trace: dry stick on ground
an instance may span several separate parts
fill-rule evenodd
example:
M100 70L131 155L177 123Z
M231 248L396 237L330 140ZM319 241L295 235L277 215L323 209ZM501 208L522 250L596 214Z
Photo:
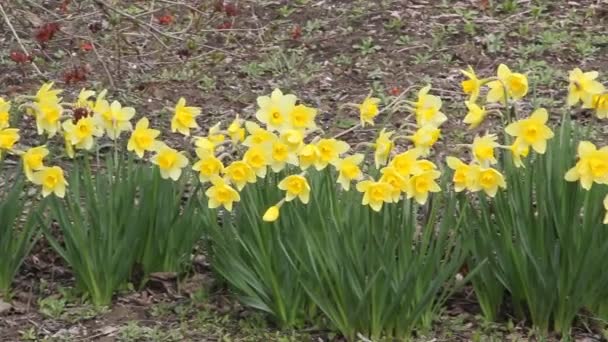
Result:
M108 80L112 89L115 89L115 84L112 76L106 64L98 52L95 46L95 43L92 43L91 45L94 52L102 66L108 78Z
M27 50L23 44L7 15L1 3L0 5L0 12L1 12L4 19L18 43L21 48L26 55L30 56L29 52ZM39 76L43 76L42 72L40 70L35 63L36 62L31 61L32 66Z

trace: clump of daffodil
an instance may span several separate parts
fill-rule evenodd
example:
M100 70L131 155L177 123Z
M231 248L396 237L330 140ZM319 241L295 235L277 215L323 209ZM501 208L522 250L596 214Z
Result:
M103 136L103 129L97 126L96 120L92 117L83 117L74 124L71 120L66 121L63 123L63 127L66 143L77 149L86 150L91 150L94 145L94 138ZM73 158L73 154L68 150L69 156Z
M417 101L413 103L417 124L420 127L428 125L438 127L446 121L447 117L441 112L442 102L440 97L428 94L431 89L431 85L429 85L422 88L419 92Z
M357 105L360 113L360 121L361 127L365 127L366 123L373 126L374 124L374 118L379 114L379 110L378 106L381 100L378 98L367 96L362 103Z
M20 140L19 129L11 128L5 128L0 130L0 158L4 157L3 156L3 151L8 151L12 149L16 143Z
M470 101L465 101L465 104L468 110L468 112L463 120L464 123L469 124L469 129L473 129L479 126L484 120L487 115L487 111L486 111L485 107L481 107L475 103Z
M183 168L187 166L188 160L183 154L165 144L159 144L155 155L151 158L151 162L159 167L160 172L162 179L170 179L177 181L181 175Z
M40 171L44 166L44 158L49 155L49 150L44 146L39 146L28 149L21 157L23 164L24 173L29 181L33 181L33 177L34 171Z
M352 181L356 181L360 180L364 176L359 166L363 162L364 156L363 154L355 154L355 155L344 157L346 158L340 159L334 163L334 166L338 172L338 176L337 183L346 191L350 190L350 185Z
M486 167L497 163L494 151L499 146L496 135L492 134L488 134L482 137L476 136L471 146L472 154L476 162L480 164L481 166Z
M596 114L597 117L601 119L608 118L608 93L603 93L605 94L597 94L593 95L591 108L595 110Z
M432 147L438 140L441 134L440 129L434 126L430 125L426 125L419 128L410 139L414 144L416 148L420 151L420 156L428 156Z
M197 149L196 153L199 160L193 165L192 169L198 172L199 179L202 183L210 181L214 177L219 176L224 170L224 166L220 160L214 156L212 152L204 149Z
M575 68L569 72L569 83L567 103L570 106L575 105L581 101L586 108L590 108L592 105L593 95L604 92L606 88L599 82L595 80L599 75L597 71L583 72L580 68Z
M236 117L228 127L227 132L231 139L234 145L243 142L245 138L245 129L246 128L242 127L244 120L240 119L238 115Z
M317 109L298 104L299 105L294 106L289 116L290 120L291 128L299 130L312 130L316 129L315 118L318 112Z
M357 183L356 190L363 193L362 205L369 205L374 211L379 212L381 209L384 203L389 203L393 201L392 192L393 194L393 189L391 185L387 183L379 181L365 180Z
M122 132L128 131L132 131L132 125L130 121L135 114L135 109L131 107L123 107L118 101L114 101L110 104L107 100L101 100L95 107L95 115L100 127L102 127L110 139L115 140L119 137Z
M228 211L232 211L234 201L235 202L240 202L240 196L238 192L234 189L221 177L215 176L210 179L212 186L207 189L205 193L208 198L208 207L212 209L222 206Z
M387 163L391 152L394 146L394 142L390 139L394 132L386 132L386 129L382 129L379 135L374 144L375 151L374 154L374 160L376 168L380 169L379 168Z
M9 113L11 105L11 101L5 101L1 96L0 98L0 130L6 128L10 127L10 117Z
M190 136L190 130L193 129L199 128L195 118L200 115L202 110L198 107L194 107L186 106L186 100L182 96L178 101L174 109L174 114L171 121L171 132L178 132L185 136Z
M257 119L265 125L271 131L280 131L290 124L289 120L290 116L294 109L297 99L295 95L289 94L284 95L280 89L275 89L271 94L271 96L261 96L257 98L257 103L259 108L255 114Z
M569 182L579 181L584 189L590 190L594 182L600 184L608 184L608 146L599 149L592 143L588 141L581 141L578 146L578 161L574 167L567 171L565 178Z
M143 158L145 151L154 151L159 145L156 139L160 134L160 130L151 129L149 126L149 120L144 117L139 120L136 124L135 128L132 133L127 145L127 150L135 152L139 158Z
M330 139L320 139L316 144L318 155L318 157L315 163L315 168L320 171L330 164L334 165L339 159L341 155L347 152L351 148L346 142L332 138Z
M510 135L521 139L521 143L531 146L533 150L540 154L545 153L547 140L552 138L554 134L546 124L548 120L548 114L547 110L543 108L539 108L533 112L529 118L523 119L510 124L505 128L505 132Z
M291 201L296 198L299 198L302 203L306 204L309 202L310 194L311 189L305 177L301 175L290 175L285 178L278 184L278 188L282 190L286 191L285 200L287 201Z
M46 197L52 193L58 197L62 199L65 195L67 185L68 187L68 183L65 179L63 170L57 166L51 167L43 167L39 170L33 173L32 177L32 181L34 184L42 186L42 193L43 197Z
M481 88L485 80L480 80L475 73L475 72L471 66L468 66L467 70L460 70L468 79L464 81L462 81L461 85L464 93L470 96L468 102L475 103L480 93Z
M497 80L490 81L487 85L490 89L487 96L487 102L499 102L506 105L507 96L512 99L518 100L524 97L528 91L528 81L526 75L512 72L506 65L500 64L497 71Z
M255 173L251 167L247 163L243 161L234 161L228 166L224 169L224 173L228 180L233 184L234 184L239 191L243 189L247 183L255 183L257 179Z

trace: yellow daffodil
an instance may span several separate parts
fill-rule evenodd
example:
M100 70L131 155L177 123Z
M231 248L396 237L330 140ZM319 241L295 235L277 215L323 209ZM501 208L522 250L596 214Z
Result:
M119 137L122 132L128 131L132 131L132 125L130 121L135 114L135 109L131 107L124 107L117 101L113 101L110 105L107 101L103 100L98 104L96 104L95 110L96 110L95 114L100 126L104 129L110 139L115 140Z
M6 151L11 150L15 144L19 141L20 138L19 133L19 129L11 128L6 128L4 129L0 129L0 158L2 158L2 154L3 150Z
M170 179L177 181L181 175L183 168L187 166L188 160L184 155L176 150L169 147L169 146L162 144L158 144L160 145L156 151L156 154L151 158L151 162L159 167L162 179Z
M10 118L9 113L11 105L11 101L5 101L1 96L0 98L0 130L6 128L10 127Z
M379 110L378 106L381 100L378 98L371 97L367 97L361 104L357 105L360 113L360 123L363 128L366 123L373 126L374 124L374 118L379 114Z
M299 130L311 130L316 128L315 120L318 110L301 104L295 106L289 116L292 128Z
M256 113L257 120L263 123L271 131L280 131L287 127L290 124L289 117L294 109L297 99L295 95L290 94L284 95L279 89L275 89L271 94L271 96L261 96L257 98L257 103L259 108Z
M322 170L329 164L333 165L339 160L340 156L348 151L350 147L346 142L339 140L331 138L332 139L322 139L317 142L316 145L318 152L318 158L314 165L317 170Z
M249 135L245 139L243 145L250 147L255 145L259 145L269 141L275 140L277 137L273 133L266 130L261 127L255 123L250 121L245 121L245 127Z
M418 100L414 103L414 107L417 124L420 127L428 125L438 127L447 120L447 117L440 111L442 106L442 100L437 96L427 94L431 88L430 84L420 90L418 94Z
M196 149L197 150L203 150L212 154L214 154L217 144L213 142L209 139L206 137L196 137L194 141Z
M580 68L575 68L569 72L569 83L567 103L570 106L574 105L582 101L585 108L590 108L592 104L593 95L604 92L605 88L601 83L596 80L599 75L597 71L583 72Z
M263 216L263 221L268 222L273 222L277 220L279 218L280 214L280 206L276 205L269 207Z
M414 135L410 137L415 146L419 151L421 156L429 156L431 147L436 143L440 136L441 132L439 128L430 125L426 125L421 127L416 131Z
M29 181L33 181L33 172L42 169L44 166L43 159L49 154L49 150L44 146L39 146L28 149L22 156L24 172L26 176Z
M495 196L499 188L506 189L506 183L503 176L500 172L495 169L488 167L481 167L477 169L476 168L475 173L476 179L471 186L471 191L476 191L483 190L488 196L493 197Z
M384 182L368 180L365 180L357 183L356 189L363 194L362 205L369 205L374 211L379 212L381 209L383 204L392 202L393 198L392 195L393 189L391 185Z
M274 140L274 141L266 143L264 148L270 151L270 164L271 169L275 172L279 172L285 168L287 164L298 166L298 159L296 154L290 152L289 146L278 139Z
M225 135L222 133L221 128L221 122L216 123L216 124L209 128L207 137L212 143L217 144L222 143L225 139Z
M286 129L280 133L280 140L284 143L289 147L290 152L297 153L304 145L304 135L301 131L293 129Z
M317 146L313 144L307 144L300 150L298 154L299 160L299 165L302 170L305 170L311 166L317 164L319 161L319 150Z
M463 162L459 159L454 157L448 156L446 159L447 164L450 169L454 170L453 178L452 179L454 186L456 192L460 192L466 189L470 189L475 179L471 179L477 175L476 169L480 169L478 165L468 165Z
M374 144L375 151L374 154L374 159L376 168L378 169L387 163L394 145L393 141L391 139L393 132L386 132L386 129L382 129L379 135Z
M408 190L408 184L409 178L402 176L393 166L389 166L380 170L382 175L379 181L386 183L391 185L392 189L391 197L393 202L397 203L400 199L402 193L406 193Z
M430 192L437 192L441 191L439 186L435 180L441 176L440 171L430 170L411 176L409 180L409 184L407 188L407 198L413 198L421 205L425 204L428 198Z
M464 123L469 124L469 129L473 129L479 126L484 120L487 115L487 111L486 111L485 107L481 107L474 103L475 102L465 101L465 104L468 109L468 112L463 121Z
M240 197L239 193L230 186L225 180L220 177L215 176L210 179L212 185L205 193L208 198L208 207L212 209L222 206L228 211L232 211L234 201L235 202L240 202Z
M298 175L290 175L285 178L278 184L278 188L282 190L286 191L285 201L291 201L297 197L302 203L306 204L309 202L310 194L311 189L305 177Z
M38 102L53 102L58 103L62 100L57 96L63 91L56 89L52 89L54 82L48 82L50 83L45 83L40 87L35 96L35 100Z
M224 172L229 181L236 186L239 191L243 189L247 183L255 183L257 178L255 173L251 167L247 163L243 161L234 161L228 166L224 170Z
M95 102L91 100L90 99L95 96L95 91L89 90L88 90L84 88L79 92L76 102L74 104L74 108L83 108L88 110L92 110L94 108Z
M228 127L227 132L231 139L234 145L243 142L245 138L245 128L242 127L243 123L243 120L238 117L238 114L236 117Z
M390 166L394 167L401 176L406 177L412 174L418 173L422 171L417 163L416 164L417 160L420 156L420 151L417 149L412 149L405 152L399 154L394 157L389 164Z
M437 168L436 164L430 161L425 159L420 159L422 160L417 160L416 163L415 167L421 171L414 171L413 173L414 175L419 173L420 172L424 172L433 170L437 170Z
M263 178L267 175L267 167L270 163L270 158L269 151L265 150L261 145L254 145L245 152L243 156L243 160L255 173L258 177Z
M518 100L524 97L528 91L528 81L526 75L519 73L513 73L505 64L500 64L497 73L498 79L488 83L489 91L487 97L487 102L499 102L506 105L506 100L505 95L507 95L514 100Z
M57 166L51 167L44 167L37 171L33 173L32 178L32 182L37 185L42 185L42 193L43 197L47 197L49 194L54 193L57 197L62 198L65 196L66 187L68 186L68 182L65 179L63 170Z
M137 154L139 158L143 158L145 151L154 151L158 147L158 143L156 139L160 134L159 130L149 128L149 120L144 117L139 120L136 124L135 128L128 142L127 149L129 151L133 151Z
M39 135L47 133L49 137L53 137L59 130L61 125L60 121L63 109L59 102L55 102L49 98L48 99L34 104L34 114L36 118L37 131Z
M470 96L468 102L475 103L479 95L481 87L483 83L483 80L480 80L475 73L472 67L468 66L467 70L460 70L469 80L462 81L461 85L464 93Z
M582 187L587 190L590 190L593 182L600 184L608 184L608 146L598 150L594 144L588 141L581 141L578 146L578 161L574 167L567 171L565 178L568 181L572 182L580 180Z
M548 114L547 110L543 108L539 108L533 112L529 118L523 119L510 124L505 128L505 132L509 135L522 138L522 142L532 147L537 153L541 154L545 153L547 140L552 138L554 134L549 127L545 126L548 119Z
M334 163L335 168L338 172L338 176L337 183L347 192L350 188L350 183L353 181L359 180L364 176L359 166L362 162L364 158L364 154L355 154L341 159Z
M591 109L592 107L595 111L598 118L603 119L608 118L608 93L603 93L605 94L597 94L593 95ZM0 128L1 126L1 120L0 122ZM0 116L2 115L0 112Z
M530 145L526 144L521 137L517 137L511 146L510 144L509 149L510 150L514 165L518 168L521 167L525 167L521 157L526 158L529 153Z
M224 167L221 161L217 158L211 153L205 150L197 150L196 152L199 159L193 166L192 169L198 172L199 176L199 179L202 183L210 181L213 177L217 177L224 171Z
M74 146L78 149L91 150L94 144L94 138L103 136L103 129L102 129L96 125L96 121L91 117L85 117L78 120L75 125L71 120L63 122L63 129L65 133L65 137L70 145Z
M495 148L499 147L496 135L492 134L488 134L482 137L476 136L471 147L472 153L474 158L480 165L484 167L488 167L489 165L496 164L497 162L494 152Z
M199 127L196 121L196 117L200 115L202 110L198 107L192 107L186 106L186 100L182 96L178 101L174 109L174 114L171 121L171 132L178 132L185 136L190 136L190 129L195 129Z

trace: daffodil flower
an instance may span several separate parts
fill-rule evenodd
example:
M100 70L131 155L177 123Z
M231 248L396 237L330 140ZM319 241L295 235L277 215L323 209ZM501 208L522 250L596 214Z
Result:
M32 178L32 182L37 185L42 185L42 193L43 197L46 197L52 193L58 197L62 199L65 195L67 185L68 187L68 183L65 179L63 170L57 166L51 167L44 167L37 171L33 173Z
M547 140L552 138L554 134L549 127L545 126L548 119L548 114L547 110L543 108L539 108L533 112L529 118L523 119L510 124L505 129L506 133L512 136L521 137L523 143L532 147L537 153L541 154L545 153Z
M393 189L391 185L385 182L368 180L365 180L358 183L356 187L359 192L363 193L362 205L369 205L374 211L379 212L381 209L384 203L389 203L393 201L392 192L393 194Z
M45 157L49 155L49 150L44 146L39 146L28 149L21 157L23 162L23 166L24 172L26 176L29 181L33 181L33 175L34 171L41 170L44 166L43 162Z
M143 158L145 151L154 151L158 147L158 143L156 139L160 134L159 130L149 128L149 120L144 117L139 120L136 124L134 131L132 133L127 145L127 150L135 152L139 158Z
M599 75L600 74L596 71L583 72L580 68L575 68L569 72L569 81L567 105L572 106L582 101L584 106L588 108L592 107L593 95L604 92L605 88L601 83L596 80Z
M355 154L341 159L334 163L334 166L338 172L338 176L337 183L347 192L350 188L350 183L353 181L359 180L364 176L359 166L363 162L364 156L363 154Z
M310 191L311 189L305 177L298 175L290 175L285 178L278 184L278 188L282 190L286 191L285 200L287 201L291 201L296 198L299 198L302 203L307 204L310 198Z
M191 129L199 128L195 118L200 115L202 110L198 107L192 107L186 106L186 101L182 96L178 101L174 109L174 114L171 121L171 132L178 132L185 136L189 136Z
M255 183L257 178L255 173L251 167L247 163L243 161L235 161L224 169L224 173L230 182L235 185L238 190L241 191L247 183Z
M188 160L183 154L174 149L173 149L166 145L162 144L157 150L155 155L151 158L151 162L159 167L162 179L170 179L177 181L181 175L183 168L187 166Z
M282 131L288 124L290 115L294 109L297 99L295 95L290 94L284 95L280 89L275 89L270 96L261 96L257 98L257 103L259 108L255 114L257 119L264 124L265 124L269 131Z
M212 185L205 193L208 198L208 208L213 209L222 206L228 211L232 211L234 201L235 202L240 202L240 196L238 192L228 185L225 180L220 177L212 177L210 181Z

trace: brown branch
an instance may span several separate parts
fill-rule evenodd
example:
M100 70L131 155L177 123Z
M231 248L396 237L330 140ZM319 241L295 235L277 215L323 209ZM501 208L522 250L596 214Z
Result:
M11 31L17 42L25 54L29 56L30 55L29 53L23 44L12 24L6 13L1 3L0 5L0 11L4 19ZM37 66L34 61L31 61L32 66L39 76L43 76L42 72L40 70Z

